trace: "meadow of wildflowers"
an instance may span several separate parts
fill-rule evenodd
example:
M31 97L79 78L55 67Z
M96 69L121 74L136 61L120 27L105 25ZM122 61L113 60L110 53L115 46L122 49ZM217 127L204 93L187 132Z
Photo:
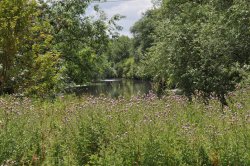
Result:
M184 98L180 96L168 96L158 99L155 95L151 94L144 96L136 96L129 99L120 98L118 99L86 97L77 97L71 96L59 97L52 101L40 101L36 99L22 98L16 98L12 96L0 97L0 165L110 165L146 165L150 166L159 165L190 165L194 166L225 165L246 166L250 165L250 89L244 89L230 95L228 99L230 105L222 110L219 103L215 100L211 100L209 105L205 105L198 101L190 103Z

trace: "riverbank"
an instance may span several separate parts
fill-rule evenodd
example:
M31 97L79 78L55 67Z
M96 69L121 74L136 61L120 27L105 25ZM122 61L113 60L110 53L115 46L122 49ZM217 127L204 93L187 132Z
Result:
M0 99L0 164L19 165L111 165L231 165L250 165L250 89L231 94L229 107L222 112L220 105L217 101L211 101L209 106L206 106L197 101L193 103L188 103L186 99L179 96L170 96L159 99L154 95L140 96L127 99L119 98L118 100L102 97L97 98L91 97L77 97L67 96L59 98L54 101L39 101L26 98L20 99L5 96Z

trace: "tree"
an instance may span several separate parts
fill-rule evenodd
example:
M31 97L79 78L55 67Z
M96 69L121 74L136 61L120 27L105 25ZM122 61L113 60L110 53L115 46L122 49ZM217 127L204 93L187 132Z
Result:
M59 84L61 67L59 64L60 59L59 56L60 54L54 50L51 46L54 37L51 34L51 27L44 16L39 5L36 1L24 0L12 1L4 0L0 2L0 48L2 51L0 64L1 62L1 93L7 90L15 93L19 92L28 94L32 93L40 96L44 96L48 94L55 94L53 92Z
M17 74L14 72L15 66L15 62L16 58L20 55L19 52L23 44L29 37L30 28L33 22L31 18L36 16L35 9L35 2L26 0L16 0L10 1L6 0L2 0L0 3L0 50L1 50L0 54L1 56L0 61L1 67L0 76L1 92L3 92L4 88L10 88L13 78Z
M67 83L82 84L89 82L98 78L102 75L105 57L102 56L106 50L110 39L109 33L113 33L111 27L114 29L119 27L115 25L115 21L121 18L119 15L114 16L111 20L108 20L104 12L99 9L96 5L94 8L96 10L98 17L94 18L85 15L86 9L90 1L82 0L74 0L72 1L62 0L60 1L52 1L51 5L47 5L45 13L48 13L50 21L50 23L54 28L54 48L60 52L64 61L65 67L65 72L67 76Z
M154 33L157 23L156 25L157 15L157 9L151 9L153 10L148 10L139 21L136 22L131 29L132 35L133 33L134 40L135 58L136 62L139 62L144 58L147 51L147 49L148 49L153 46L154 40Z
M110 68L106 70L107 77L133 77L134 75L133 67L134 63L134 58L132 52L132 48L133 40L126 36L121 36L117 38L110 41L108 49L105 55L107 57L107 61L108 61L110 65L109 66Z
M186 0L178 1L172 1L164 0L160 10L161 14L159 18L161 23L157 25L155 32L157 40L154 45L150 50L148 54L150 57L148 62L154 70L156 76L160 76L158 80L163 80L169 85L173 85L178 88L182 89L186 96L191 99L193 95L198 94L206 101L212 96L216 96L224 106L227 104L225 97L229 92L234 90L236 86L243 78L242 71L244 71L244 66L250 63L249 55L250 29L249 30L250 13L249 11L250 3L244 0L240 1L221 1L217 0L209 1L191 1Z

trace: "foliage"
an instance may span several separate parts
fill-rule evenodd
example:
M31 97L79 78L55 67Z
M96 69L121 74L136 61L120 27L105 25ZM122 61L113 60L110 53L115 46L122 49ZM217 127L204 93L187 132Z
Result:
M35 9L35 2L26 0L16 0L12 1L4 0L0 2L0 47L1 53L0 51L1 59L0 57L1 71L0 79L1 89L1 93L4 87L9 87L12 81L16 74L16 72L13 72L15 67L15 61L17 57L19 52L25 41L29 40L30 30L31 32L30 28L33 22L31 18L36 16Z
M35 95L41 97L45 97L50 96L55 94L61 90L63 86L63 74L62 63L60 58L60 54L56 52L49 52L45 54L36 58L34 63L32 67L32 70L36 73L32 73L31 77L26 83L27 88L26 89L25 93L29 94L30 95Z
M221 112L219 103L215 100L211 100L210 105L205 105L201 102L195 101L191 103L181 96L170 96L159 99L153 94L149 94L144 96L138 96L128 99L120 98L116 100L108 98L79 97L65 96L59 97L52 101L42 101L25 98L17 98L9 96L0 98L0 165L61 165L198 165L241 165L246 166L250 164L250 154L249 150L250 140L250 119L249 115L250 105L249 88L230 94L229 101L229 106Z
M107 60L109 64L108 68L106 69L106 73L107 77L120 77L132 78L135 76L134 71L135 66L134 65L133 48L133 40L126 36L121 36L117 38L110 41L109 46L107 52L105 52L104 56L107 57Z
M107 64L106 59L102 53L106 51L109 40L109 35L116 35L115 30L121 28L115 22L123 17L117 14L109 20L106 19L105 13L95 6L96 13L100 16L95 18L84 14L90 1L80 0L68 1L64 0L56 1L47 1L43 0L35 1L24 0L16 1L10 1L4 0L0 2L0 70L0 83L1 87L0 94L6 92L13 93L21 93L29 95L36 95L40 97L52 96L63 90L64 85L69 84L83 84L101 77Z
M156 20L158 12L157 8L153 10L150 10L146 11L141 19L135 23L131 29L131 33L133 34L134 38L134 46L133 46L135 50L135 60L138 62L144 59L147 49L148 49L153 46L154 40L155 40L153 36L154 36L154 31L156 27Z
M59 53L53 49L51 45L53 40L53 37L51 32L52 28L48 22L48 20L43 14L39 5L34 1L27 1L24 0L20 1L1 1L1 30L2 32L0 37L2 42L0 46L3 50L1 61L3 65L1 73L2 80L1 93L4 91L4 88L8 88L16 93L20 92L21 93L36 95L43 97L45 96L54 94L56 89L58 90L61 85L61 78L63 66L61 64Z
M185 95L191 99L193 95L199 94L206 102L212 96L216 96L224 106L226 103L225 97L229 92L235 90L236 85L243 80L244 74L250 61L249 50L250 33L249 24L250 18L249 5L249 1L219 1L215 0L211 1L171 1L165 0L159 9L155 9L159 16L155 17L156 30L151 30L154 37L154 45L146 47L147 52L147 56L144 62L146 68L145 73L154 76L154 80L158 82L161 87L173 87L182 89ZM142 43L147 40L143 39Z
M95 6L96 13L97 17L86 16L85 13L87 7L90 1L77 0L73 1L60 0L62 1L51 1L52 5L47 5L45 10L49 15L50 23L54 29L54 41L55 49L60 52L64 61L65 65L65 72L67 76L67 83L82 84L92 81L92 80L100 78L103 72L103 68L107 65L104 62L106 58L101 55L106 51L109 41L109 32L112 36L113 31L117 28L119 29L120 27L116 25L116 21L123 17L116 15L112 18L108 20L104 12L99 9L99 7Z

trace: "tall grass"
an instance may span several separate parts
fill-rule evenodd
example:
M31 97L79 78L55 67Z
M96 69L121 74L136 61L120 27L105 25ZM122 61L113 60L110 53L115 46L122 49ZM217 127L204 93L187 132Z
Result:
M128 99L120 98L116 100L102 97L103 98L83 97L79 98L70 96L60 97L53 101L42 101L26 98L20 99L9 96L0 98L0 165L87 165L147 165L151 166L158 165L230 165L245 166L250 165L250 99L249 90L245 89L231 95L229 99L230 105L222 111L220 105L215 101L211 100L209 105L205 105L197 101L190 103L180 96L170 96L159 99L154 95L150 94L146 96L139 96Z

